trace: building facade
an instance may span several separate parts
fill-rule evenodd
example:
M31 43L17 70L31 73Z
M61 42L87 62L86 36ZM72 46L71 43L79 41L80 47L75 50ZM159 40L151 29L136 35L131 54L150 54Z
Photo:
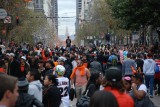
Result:
M51 4L50 15L54 26L56 35L58 35L58 1L56 0L51 0Z
M76 21L75 25L76 29L75 27L76 33L79 28L79 25L80 15L82 7L82 0L76 0Z

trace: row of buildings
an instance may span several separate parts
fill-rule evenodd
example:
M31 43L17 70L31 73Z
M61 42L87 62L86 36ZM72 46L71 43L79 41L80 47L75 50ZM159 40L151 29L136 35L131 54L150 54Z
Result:
M78 29L83 26L83 24L91 19L92 18L88 16L90 15L88 14L92 7L94 3L94 0L76 0L76 25L75 23L76 27L76 33Z
M43 12L46 16L47 19L51 26L53 26L53 29L56 35L58 35L58 5L57 0L27 0L26 4L29 9L32 9L36 12Z

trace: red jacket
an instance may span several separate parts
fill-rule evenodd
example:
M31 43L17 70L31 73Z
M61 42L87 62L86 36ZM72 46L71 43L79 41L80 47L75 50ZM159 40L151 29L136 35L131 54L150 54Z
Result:
M134 102L132 98L128 95L125 93L121 93L117 90L115 89L111 89L111 87L105 87L104 91L105 90L111 92L116 98L119 105L119 107L134 107Z

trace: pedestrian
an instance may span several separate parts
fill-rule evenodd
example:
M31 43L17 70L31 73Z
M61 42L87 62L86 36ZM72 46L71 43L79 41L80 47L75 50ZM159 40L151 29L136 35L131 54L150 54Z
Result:
M70 53L71 41L71 40L69 36L68 36L66 40L66 48Z
M86 88L87 83L90 77L90 73L88 69L84 66L83 65L82 60L78 59L77 62L77 66L72 72L71 77L70 75L71 81L71 88L72 88L74 83L75 87L77 99L77 101L80 99Z
M43 91L43 101L44 107L60 107L61 101L61 93L57 86L58 86L58 81L56 76L54 75L46 75L45 78L44 82L44 86L46 87Z
M86 87L87 95L89 97L91 97L96 91L100 90L100 86L102 81L102 73L98 72L92 72L89 80ZM87 90L88 90L88 91L87 92Z
M122 66L122 72L123 70L122 75L125 76L130 76L131 78L132 74L132 68L131 70L132 66L136 71L136 62L132 59L130 58L132 58L132 54L131 53L127 53L127 58L123 61Z
M126 75L123 79L123 83L125 88L125 91L128 95L131 91L131 87L132 83L131 77L127 76Z
M141 73L135 73L137 74L133 74L132 79L132 83L133 81L132 86L132 90L133 96L132 97L135 101L135 107L143 107L142 104L143 104L143 100L141 99L144 99L147 94L147 88L145 84L142 82L144 81L143 74Z
M34 95L34 97L38 99L38 100L42 102L42 85L40 81L40 76L41 76L39 72L37 72L39 71L35 69L31 69L27 74L26 77L29 83L29 85L28 94L33 95Z
M154 81L154 77L156 65L155 61L152 59L152 54L148 53L147 55L147 59L144 60L143 71L143 72L145 75L145 83L147 87L147 89L149 89L151 99L152 97L153 99L153 93Z
M118 103L115 97L111 92L105 91L99 91L95 92L91 98L91 100L89 106L90 107L119 107L118 104Z
M7 73L12 76L19 77L20 68L19 70L20 63L16 58L14 53L7 54L9 55L8 71Z
M1 83L0 84L0 107L14 107L16 103L17 99L18 95L19 97L17 82L17 78L4 74L2 75L0 75L0 79Z
M34 104L36 107L43 107L43 104L37 99L32 95L30 95L28 94L28 90L29 84L26 78L19 78L18 81L18 89L19 95L18 99L16 103L16 106L14 107L33 107Z
M106 70L105 79L106 77L106 82L104 90L107 91L111 92L116 98L118 102L119 107L134 107L134 103L132 98L127 94L125 92L124 86L122 80L122 71L116 67L110 67L110 68Z
M59 107L69 107L70 103L69 96L69 79L68 78L63 76L65 74L65 70L64 66L60 65L57 65L55 69L57 69L55 71L57 75L58 83L58 87L61 93L61 106Z
M89 67L90 71L96 71L100 73L102 73L102 67L101 63L97 61L97 57L94 57L94 60L91 62Z

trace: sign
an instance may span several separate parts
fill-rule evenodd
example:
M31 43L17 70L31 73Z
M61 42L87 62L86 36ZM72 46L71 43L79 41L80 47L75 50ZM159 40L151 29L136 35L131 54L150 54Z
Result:
M0 11L0 19L4 19L7 15L7 14L6 10L1 8Z
M4 20L4 23L11 23L11 16L6 16Z

